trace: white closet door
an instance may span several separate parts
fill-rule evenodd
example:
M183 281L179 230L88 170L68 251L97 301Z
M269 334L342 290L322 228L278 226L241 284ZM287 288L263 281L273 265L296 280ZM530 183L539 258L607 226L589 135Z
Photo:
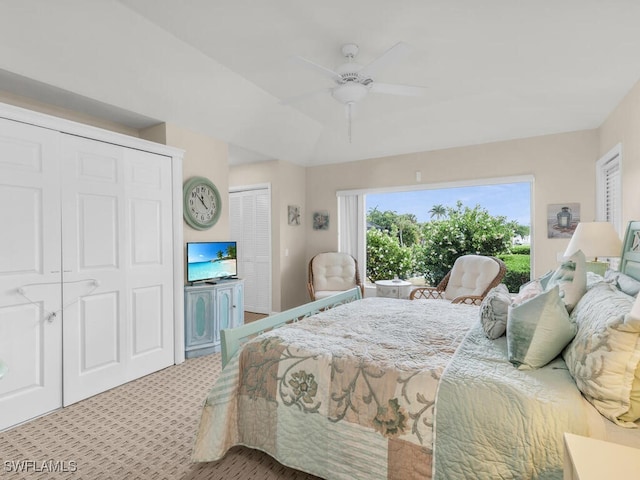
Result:
M61 310L60 219L59 181L57 153L59 139L57 132L11 121L0 119L0 244L0 357L8 366L8 372L0 381L0 430L55 409L62 405L62 327Z
M271 197L269 188L258 188L239 191L230 192L230 224L231 238L238 241L238 271L239 277L244 279L245 290L244 299L244 307L246 311L268 314L271 312Z
M171 167L168 158L82 138L64 135L62 155L63 295L65 307L63 328L64 348L64 404L68 405L173 363L171 229Z
M131 380L174 364L173 273L172 208L172 181L171 158L127 148L124 158L125 166L127 213L127 239L126 246L128 262L125 266L128 281L127 304L128 331L127 335L129 339L127 355L128 365L127 380Z

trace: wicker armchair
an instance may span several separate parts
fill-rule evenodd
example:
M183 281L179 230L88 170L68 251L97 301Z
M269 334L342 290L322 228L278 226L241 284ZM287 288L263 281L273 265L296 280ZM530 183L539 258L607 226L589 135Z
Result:
M364 287L360 279L357 262L351 255L339 252L327 252L325 253L319 253L310 260L308 270L308 291L312 301L324 298L329 296L355 287L359 287L364 297Z
M489 291L500 283L506 272L506 266L500 259L488 256L472 255L467 255L457 258L452 268L436 287L420 287L413 290L410 295L410 299L446 299L454 303L461 303L479 305Z

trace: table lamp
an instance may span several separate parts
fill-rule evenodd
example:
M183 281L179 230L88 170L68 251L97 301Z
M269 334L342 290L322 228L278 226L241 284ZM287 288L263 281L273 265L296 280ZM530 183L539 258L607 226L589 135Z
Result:
M564 256L566 257L570 256L577 251L581 250L587 259L593 258L595 260L586 262L586 270L603 276L608 266L608 263L598 261L598 257L617 257L621 256L622 250L622 243L612 224L608 222L579 222L577 227L565 251Z

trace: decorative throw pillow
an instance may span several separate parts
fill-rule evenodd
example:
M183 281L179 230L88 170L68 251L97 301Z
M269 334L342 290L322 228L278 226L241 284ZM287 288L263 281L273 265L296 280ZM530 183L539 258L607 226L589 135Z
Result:
M618 290L612 285L604 282L591 287L578 304L570 316L576 321L578 328L576 336L562 353L569 370L581 392L603 415L616 423L627 426L634 426L633 422L640 409L637 403L632 404L632 397L640 359L640 319L629 315L634 299Z
M498 338L504 334L506 330L507 319L508 315L508 309L511 303L511 297L507 288L504 284L500 284L488 292L481 304L480 309L480 318L482 326L486 336L490 339L494 339Z
M620 420L627 422L634 422L640 418L640 361L636 369L634 379L632 386L630 397L630 407L628 411L624 414L619 417Z
M631 296L637 296L640 291L640 282L629 276L621 272L611 270L606 272L605 279L610 282L614 284L619 290Z
M544 291L541 283L537 278L521 286L517 295L513 298L512 305L513 306L519 305L537 296Z
M537 279L540 283L543 289L547 289L547 288L549 281L552 277L555 272L552 269L541 276Z
M509 361L522 370L536 369L545 365L558 356L575 335L577 326L570 319L564 303L560 296L560 286L556 286L519 305L510 308L507 323L507 344Z
M560 295L564 302L569 313L571 312L577 303L586 291L586 263L583 251L579 250L565 260L554 273L547 283L546 289L550 289L556 286L560 287Z

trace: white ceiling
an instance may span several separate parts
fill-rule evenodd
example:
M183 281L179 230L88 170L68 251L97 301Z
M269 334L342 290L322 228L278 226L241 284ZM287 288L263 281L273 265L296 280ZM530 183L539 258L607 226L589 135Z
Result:
M636 0L407 0L324 0L318 3L299 0L20 0L0 0L0 89L139 126L165 120L230 143L232 162L277 158L304 165L314 165L436 149L598 127L640 77L640 3ZM358 62L367 63L401 40L411 47L408 55L377 75L374 80L429 87L423 98L370 94L359 104L350 144L343 107L326 92L283 107L279 100L331 86L331 80L291 60L297 54L333 70L344 61L339 50L344 43L359 44Z

